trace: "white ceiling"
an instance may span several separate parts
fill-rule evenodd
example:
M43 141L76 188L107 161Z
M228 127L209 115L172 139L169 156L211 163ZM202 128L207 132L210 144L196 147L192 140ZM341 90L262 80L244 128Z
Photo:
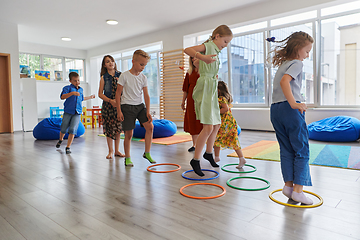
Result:
M232 10L251 4L260 2L265 0L151 0L109 0L105 1L91 0L0 0L0 21L10 23L18 24L19 41L86 50L115 41L130 38L137 35L171 27L186 22ZM120 24L113 26L108 25L104 22L108 19L116 19ZM69 37L73 40L69 42L61 41L61 37Z

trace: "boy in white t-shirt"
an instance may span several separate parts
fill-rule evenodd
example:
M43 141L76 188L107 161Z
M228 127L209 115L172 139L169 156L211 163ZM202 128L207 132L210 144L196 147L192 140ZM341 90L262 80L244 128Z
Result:
M137 118L146 131L145 136L145 151L143 155L150 163L157 163L150 157L150 151L153 135L153 131L154 127L152 121L152 117L150 113L150 98L148 92L146 76L142 73L150 58L148 54L142 50L136 50L133 55L132 62L132 69L122 73L120 76L116 93L117 113L117 117L122 123L122 128L125 133L124 145L125 157L125 166L133 166L130 156L130 151L131 139L133 135L133 130L135 127L135 122ZM142 94L144 96L145 106L142 100Z

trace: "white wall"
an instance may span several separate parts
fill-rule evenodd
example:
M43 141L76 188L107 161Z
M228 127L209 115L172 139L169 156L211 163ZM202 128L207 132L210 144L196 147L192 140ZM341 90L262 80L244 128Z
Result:
M18 29L17 25L3 22L0 22L0 52L10 54L11 66L11 78L12 94L13 128L14 131L22 131L21 105L21 101L20 94L21 96L20 85L19 58L18 35Z

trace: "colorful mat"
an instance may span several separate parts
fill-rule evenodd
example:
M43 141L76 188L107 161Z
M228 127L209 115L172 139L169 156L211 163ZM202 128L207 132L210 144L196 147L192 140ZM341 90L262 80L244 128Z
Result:
M192 139L191 135L188 133L177 131L173 136L161 138L153 138L153 139L152 143L166 145L170 145L185 142L191 141ZM134 138L133 136L132 141L138 141L143 142L146 140L144 139L138 138ZM122 139L124 139L124 134L122 133L120 137ZM104 134L100 134L97 136L101 136L105 137L105 135Z
M343 168L356 169L360 169L360 147L346 146L331 145L323 144L310 144L310 164L315 165L327 166ZM266 160L275 161L280 161L280 155L279 146L277 141L269 141L263 140L243 149L242 150L245 158ZM237 157L235 152L228 155L230 157Z

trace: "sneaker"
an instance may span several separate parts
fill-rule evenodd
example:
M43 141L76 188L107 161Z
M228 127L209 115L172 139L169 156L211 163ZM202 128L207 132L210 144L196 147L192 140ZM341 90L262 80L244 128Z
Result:
M125 166L129 166L133 167L134 165L131 160L131 158L125 158L125 162L124 160Z
M193 146L189 148L188 151L188 152L192 152L195 151L195 147Z
M69 147L66 147L65 150L66 150L66 154L70 154L71 152Z
M62 140L59 140L56 145L56 148L59 148L62 142Z

